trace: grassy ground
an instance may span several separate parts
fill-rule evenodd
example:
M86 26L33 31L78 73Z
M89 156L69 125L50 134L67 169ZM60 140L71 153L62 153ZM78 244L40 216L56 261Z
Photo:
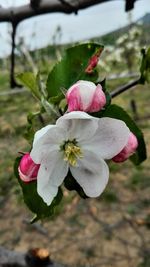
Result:
M107 189L100 198L88 200L80 200L76 194L65 191L64 202L59 216L52 220L42 222L31 225L28 222L31 215L24 205L21 196L20 189L13 174L13 163L18 151L25 151L29 149L28 143L22 136L26 126L26 116L29 110L34 111L38 110L38 105L29 93L27 92L21 94L4 96L0 96L0 209L0 244L13 249L22 250L26 250L31 247L47 247L50 251L52 259L65 263L71 266L84 267L106 266L117 267L125 267L129 266L142 267L148 267L150 264L148 257L149 250L148 245L148 240L150 224L150 217L149 208L150 164L149 160L145 161L140 167L136 168L129 161L122 164L110 164L111 175ZM149 130L150 124L150 112L149 108L150 90L149 86L139 86L113 99L113 103L118 103L133 115L130 106L130 98L136 99L139 120L137 122L144 133L147 147L149 155L150 147L150 134ZM7 73L1 73L0 78L0 92L4 91L9 88ZM108 82L108 87L111 90L123 82L120 80Z

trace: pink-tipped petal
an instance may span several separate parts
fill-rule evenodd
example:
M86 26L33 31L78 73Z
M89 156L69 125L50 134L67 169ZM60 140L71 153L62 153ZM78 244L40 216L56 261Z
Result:
M40 164L35 164L31 157L29 153L25 153L27 154L24 154L20 162L18 169L19 175L21 180L27 183L31 182L32 181L37 179L38 169L39 171Z
M92 101L91 106L89 106L89 112L97 112L99 111L105 106L106 102L106 97L102 89L102 86L99 84L98 84L95 91Z
M115 162L118 163L123 162L129 158L130 156L134 154L138 146L138 141L135 135L131 132L130 133L129 138L127 143L125 147L123 148L121 152L111 159Z
M70 90L69 89L66 95L66 97L68 105L68 110L69 112L76 111L81 111L82 109L81 97L79 93L79 89L77 85L75 85L71 87Z

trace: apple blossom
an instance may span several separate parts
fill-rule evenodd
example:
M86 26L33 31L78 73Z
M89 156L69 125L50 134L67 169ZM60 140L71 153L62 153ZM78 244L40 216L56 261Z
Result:
M131 131L129 137L129 138L127 143L125 147L123 148L121 152L114 157L113 158L112 160L117 163L122 162L126 160L134 153L135 153L136 150L138 146L138 142L136 137Z
M74 178L83 189L86 195L90 197L97 197L102 193L106 186L109 176L109 169L104 159L111 159L121 151L128 141L130 131L124 122L120 120L109 118L100 118L93 117L84 112L78 111L73 111L62 116L57 120L55 125L48 125L35 133L32 149L30 155L32 159L36 164L40 164L40 166L37 177L37 191L43 200L48 205L50 205L52 201L57 194L58 188L63 182L69 170Z
M80 80L82 81L80 81L77 82L68 89L66 96L67 101L68 105L68 110L69 112L73 111L77 111L94 112L100 111L105 105L106 103L106 98L101 85L99 84L96 86L93 82Z
M37 176L40 165L39 164L35 164L30 156L29 152L28 154L27 152L26 155L25 153L21 159L18 169L19 175L21 180L27 183L37 179Z

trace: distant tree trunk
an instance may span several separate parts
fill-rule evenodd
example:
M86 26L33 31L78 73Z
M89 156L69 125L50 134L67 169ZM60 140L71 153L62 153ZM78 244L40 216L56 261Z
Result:
M12 39L12 43L11 56L10 72L10 84L11 88L19 87L21 86L17 84L15 80L15 45L16 47L15 43L15 39L16 33L17 23L12 23L12 36L11 34Z

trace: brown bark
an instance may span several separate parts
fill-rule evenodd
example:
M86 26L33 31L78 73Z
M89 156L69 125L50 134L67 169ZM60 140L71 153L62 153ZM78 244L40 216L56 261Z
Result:
M34 6L33 2L32 0L32 4L24 5L17 7L4 8L0 7L0 22L7 22L18 23L23 20L37 15L40 15L48 13L60 12L68 14L72 13L76 13L79 10L101 3L106 2L106 0L49 0L41 0L37 6Z

